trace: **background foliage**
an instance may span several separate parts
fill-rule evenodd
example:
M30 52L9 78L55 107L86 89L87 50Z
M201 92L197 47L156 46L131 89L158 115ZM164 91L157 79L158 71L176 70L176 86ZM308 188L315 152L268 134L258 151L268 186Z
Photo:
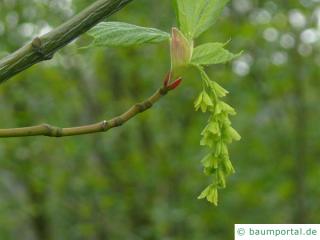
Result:
M215 208L206 202L196 199L200 189L208 184L207 178L203 176L199 159L205 154L199 146L200 133L207 117L193 112L192 105L201 86L198 81L184 81L182 87L170 94L152 109L121 127L105 134L59 139L50 139L38 137L0 140L0 239L7 239L232 239L234 223L319 223L320 215L318 178L320 170L319 90L320 64L319 46L320 32L320 9L318 0L282 1L233 0L213 29L205 33L197 42L219 41L224 42L232 38L228 48L235 52L245 50L243 56L230 64L210 67L209 75L232 92L227 99L238 111L238 115L232 120L244 139L231 146L231 156L238 172L230 178L229 187L221 192L219 206ZM0 86L0 128L30 125L43 122L64 126L88 123L117 115L135 102L143 99L160 86L162 78L169 68L169 48L167 44L135 48L78 50L78 46L87 41L85 36L59 52L52 61L35 66ZM0 58L38 35L63 22L92 1L86 0L70 1L0 0ZM170 0L160 1L141 0L134 2L110 19L144 26L155 27L169 31L174 21L174 11Z

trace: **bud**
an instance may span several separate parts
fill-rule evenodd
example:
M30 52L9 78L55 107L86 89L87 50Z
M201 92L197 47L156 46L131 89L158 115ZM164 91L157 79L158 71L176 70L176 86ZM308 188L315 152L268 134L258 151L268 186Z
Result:
M168 85L168 89L170 90L174 90L175 89L181 84L182 80L181 76L180 78L176 79L175 81Z
M186 66L190 63L192 56L193 46L193 42L188 40L177 28L172 28L171 50L171 59L172 69L173 71L180 67Z

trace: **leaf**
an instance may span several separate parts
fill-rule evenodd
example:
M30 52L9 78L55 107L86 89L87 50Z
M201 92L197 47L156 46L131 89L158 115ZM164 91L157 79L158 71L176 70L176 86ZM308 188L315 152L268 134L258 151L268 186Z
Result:
M222 12L224 7L229 0L175 0L175 5L178 22L179 26L182 31L188 38L192 39L196 38L214 24Z
M172 71L179 67L188 65L190 63L192 56L193 46L193 42L188 40L177 28L172 28L171 49L171 55Z
M157 29L151 28L147 28L134 25L126 23L116 22L102 22L97 25L88 32L94 39L92 43L87 47L96 47L105 46L109 47L120 46L128 46L144 44L149 43L158 43L170 39L170 35L167 33Z
M221 43L209 43L198 46L194 49L193 56L191 62L196 65L209 65L223 63L227 62L239 56L242 53L236 54L234 54L225 49L224 48L225 44Z

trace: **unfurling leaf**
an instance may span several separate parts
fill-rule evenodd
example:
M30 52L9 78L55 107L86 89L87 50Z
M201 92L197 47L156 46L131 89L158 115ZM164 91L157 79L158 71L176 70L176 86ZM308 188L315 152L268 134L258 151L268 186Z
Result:
M142 27L126 23L118 22L102 22L97 25L88 32L94 39L92 43L87 47L114 46L128 46L144 44L149 43L157 43L168 40L170 39L170 35L167 33L160 30L154 28L150 28Z
M172 71L173 71L178 68L181 67L188 65L190 63L192 56L193 46L193 42L188 40L177 28L172 28L171 49L171 55Z
M224 48L225 44L221 43L206 43L195 48L193 54L191 62L196 65L209 65L216 64L225 63L239 56L239 54L234 54L230 52Z
M214 24L222 12L224 7L229 0L175 0L176 10L177 17L179 26L183 33L190 39L196 38Z

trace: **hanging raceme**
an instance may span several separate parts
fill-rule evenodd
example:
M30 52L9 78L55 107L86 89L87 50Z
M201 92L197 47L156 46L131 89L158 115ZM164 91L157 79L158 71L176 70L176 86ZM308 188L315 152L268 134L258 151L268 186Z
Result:
M195 103L195 109L197 110L201 109L204 112L209 112L210 116L206 126L201 133L202 137L200 143L200 145L207 147L209 152L201 161L204 169L204 173L212 178L212 183L200 194L199 199L205 198L216 205L218 204L217 190L226 187L226 178L230 175L234 173L234 169L230 160L227 145L231 143L234 140L240 140L240 136L235 129L232 128L229 116L237 114L234 109L222 100L229 92L226 90L217 83L209 79L202 66L197 66L201 74L203 83L203 89Z
M178 28L172 28L171 35L158 29L136 26L131 24L116 22L102 22L88 32L95 40L87 47L101 47L128 46L169 41L171 54L171 66L170 73L164 82L164 86L177 87L181 82L179 76L183 70L188 67L192 67L197 69L201 78L203 87L201 92L195 101L194 106L196 111L200 110L204 113L208 113L209 118L205 127L201 133L201 138L200 145L208 148L208 153L201 161L205 174L209 176L212 180L209 186L200 194L199 199L205 198L210 202L216 205L218 204L218 189L226 188L226 181L227 177L235 172L234 168L229 157L228 145L233 141L237 141L241 138L237 131L232 127L229 117L236 114L235 110L229 105L222 100L229 92L216 82L210 79L205 70L208 65L225 63L239 56L239 54L234 54L225 49L226 43L207 43L194 47L194 40L214 24L222 12L228 0L175 0L174 2L178 24ZM178 80L171 82L171 77Z

